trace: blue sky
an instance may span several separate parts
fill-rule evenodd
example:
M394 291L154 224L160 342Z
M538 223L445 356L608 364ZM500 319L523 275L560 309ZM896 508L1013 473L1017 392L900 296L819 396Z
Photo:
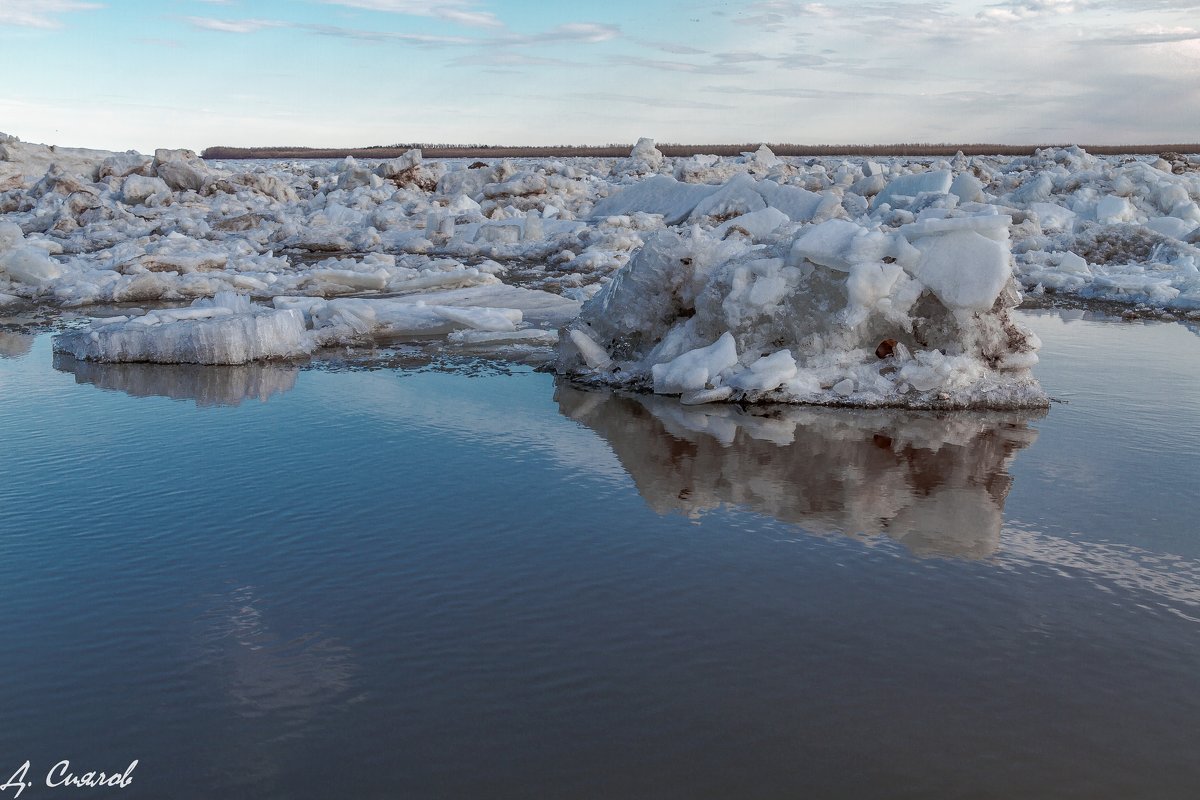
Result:
M0 0L0 47L7 63L0 93L0 130L32 141L112 149L287 144L346 146L408 142L534 144L631 142L640 136L690 143L1084 142L1137 144L1200 140L1200 0L1050 0L867 2L608 0L604 3L484 0Z

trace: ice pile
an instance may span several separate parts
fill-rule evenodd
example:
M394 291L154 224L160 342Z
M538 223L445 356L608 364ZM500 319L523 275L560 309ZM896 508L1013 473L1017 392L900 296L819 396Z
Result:
M962 412L942 414L891 409L860 410L801 407L684 406L674 399L650 395L626 396L612 392L582 391L563 381L555 390L560 412L597 432L612 448L648 505L658 512L697 516L729 504L800 526L811 532L891 537L917 553L979 558L992 555L1000 548L1004 506L1011 482L1009 470L1017 452L1033 443L1038 433L1028 424L1044 411Z
M585 305L559 346L559 370L580 379L680 396L686 405L728 400L925 408L1040 407L1048 402L1029 369L1037 362L1038 338L1012 321L1009 311L1022 300L1012 275L1007 216L985 215L928 220L885 230L836 218L807 228L794 238L766 248L719 240L695 227L685 233L661 231Z
M987 188L995 194L994 203L1014 209L1018 277L1034 293L1111 301L1187 313L1200 309L1200 156L1169 154L1157 159L1097 158L1077 148L1040 151L1033 157L1016 159L991 170Z
M766 145L733 157L670 158L645 138L624 158L426 160L417 149L387 161L209 162L186 150L158 150L152 155L46 147L0 135L0 301L75 307L99 304L177 305L229 293L246 294L266 310L297 310L305 320L305 346L352 345L400 337L434 338L457 347L547 347L570 308L594 300L561 344L564 368L600 380L682 394L690 400L767 398L860 404L1030 403L1038 392L1027 373L1037 344L1007 318L1022 289L1034 297L1116 301L1146 310L1200 317L1200 156L1097 158L1076 148L1042 150L1030 157L880 158L779 158ZM179 359L203 356L171 319L129 329L182 345ZM266 359L292 350L288 343L245 330L227 335ZM251 324L212 318L205 329Z

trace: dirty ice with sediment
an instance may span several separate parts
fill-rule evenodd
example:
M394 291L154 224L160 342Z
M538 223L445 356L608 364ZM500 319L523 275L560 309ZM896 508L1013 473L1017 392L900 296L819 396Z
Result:
M417 149L391 160L208 162L185 150L159 150L152 156L43 146L0 134L0 306L41 305L95 311L91 320L56 336L55 349L80 359L110 362L233 364L302 357L327 348L419 340L449 349L538 360L579 381L680 397L689 404L729 401L938 408L1043 406L1048 401L1033 374L1040 341L1009 314L1027 295L1115 303L1177 316L1200 317L1200 158L1182 155L1097 157L1078 148L1043 149L1028 157L882 158L780 158L765 146L737 157L667 158L646 138L625 158L427 161Z

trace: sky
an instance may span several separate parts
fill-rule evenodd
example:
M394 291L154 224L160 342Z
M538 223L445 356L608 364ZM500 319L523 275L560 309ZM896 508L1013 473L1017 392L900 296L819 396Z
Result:
M776 0L741 2L654 0L158 0L0 0L0 130L30 142L148 152L158 147L305 145L344 147L417 142L538 145L628 143L646 135L660 142L721 143L877 144L902 142L1151 144L1200 141L1200 0L1070 0L807 2Z

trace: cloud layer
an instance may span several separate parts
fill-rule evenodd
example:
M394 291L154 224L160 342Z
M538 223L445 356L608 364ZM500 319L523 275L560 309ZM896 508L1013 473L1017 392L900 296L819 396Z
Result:
M370 144L413 140L533 143L606 143L649 135L674 141L859 143L941 141L1141 143L1195 138L1200 125L1200 0L873 0L869 2L766 0L741 5L709 0L547 6L474 0L324 0L270 5L233 0L86 2L82 0L0 0L0 33L15 69L0 98L28 112L6 125L23 138L77 142L94 133L115 148L172 142L201 148L216 141L191 139L218 117L239 120L220 143L267 144L284 140L316 145ZM160 96L194 84L199 74L211 85L249 84L244 97L205 96L210 108L202 121L194 101L142 119L144 141L118 141L119 115L100 115L111 128L74 129L61 110L76 105L138 108L148 93ZM119 41L123 58L91 62L84 73L72 68L83 42ZM316 114L332 123L297 129L293 120Z

